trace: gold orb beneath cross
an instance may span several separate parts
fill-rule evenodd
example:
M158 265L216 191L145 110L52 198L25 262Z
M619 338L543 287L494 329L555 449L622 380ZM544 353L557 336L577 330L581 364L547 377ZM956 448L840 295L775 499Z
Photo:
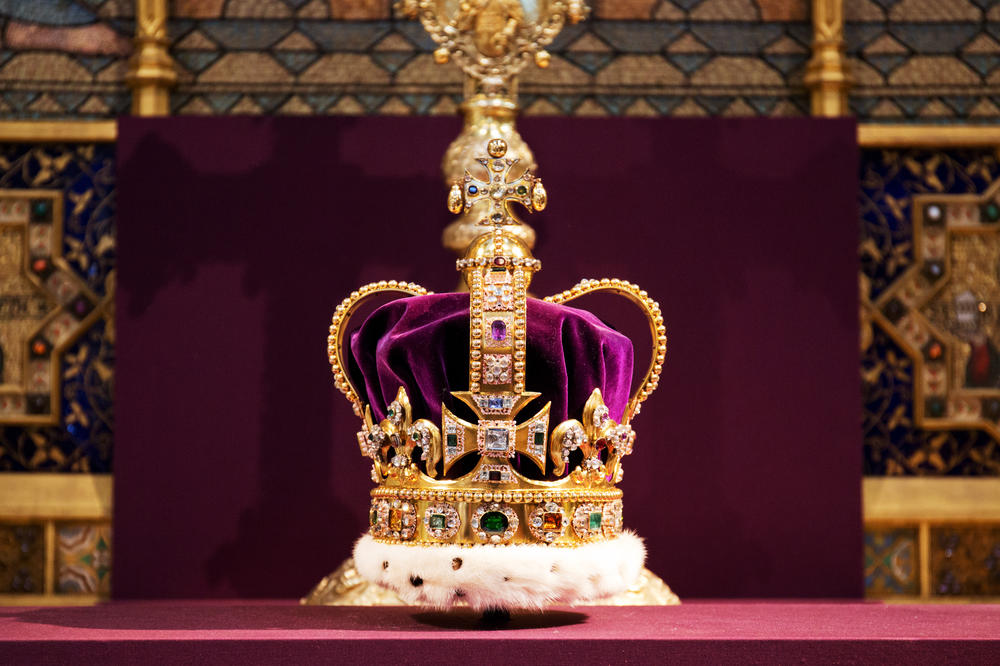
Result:
M487 147L489 155L492 157L497 158L503 157L506 153L508 148L506 141L499 138L495 138L490 140Z

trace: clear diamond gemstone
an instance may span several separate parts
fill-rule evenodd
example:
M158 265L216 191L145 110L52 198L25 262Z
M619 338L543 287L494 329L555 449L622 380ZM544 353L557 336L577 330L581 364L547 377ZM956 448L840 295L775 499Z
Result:
M488 428L485 437L485 447L487 451L504 452L508 449L508 430L501 428Z
M609 410L606 406L600 405L593 411L593 424L595 428L600 428L609 417Z

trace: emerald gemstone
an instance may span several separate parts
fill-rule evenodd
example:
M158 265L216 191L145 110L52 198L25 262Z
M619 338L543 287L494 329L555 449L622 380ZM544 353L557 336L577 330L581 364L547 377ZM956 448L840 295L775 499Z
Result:
M45 200L35 200L31 202L31 213L32 221L46 221L49 219L50 207L49 201Z
M984 211L986 218L990 221L995 221L1000 219L1000 207L995 203L991 203L986 205Z
M519 185L516 190L517 194L521 196L525 196L527 194L527 190L526 186L522 185Z
M483 515L480 520L480 526L482 530L488 533L502 533L508 528L508 519L504 513L496 511L492 511Z
M444 514L435 513L430 516L428 522L430 529L445 529L447 525L446 518Z
M545 433L541 431L534 432L534 446L538 448L544 448L545 442Z
M378 522L378 513L376 509L372 509L370 513L370 525L374 527Z
M591 512L589 516L589 530L596 530L601 528L602 520L602 512Z
M457 434L453 433L446 434L446 446L449 448L458 448L458 441Z

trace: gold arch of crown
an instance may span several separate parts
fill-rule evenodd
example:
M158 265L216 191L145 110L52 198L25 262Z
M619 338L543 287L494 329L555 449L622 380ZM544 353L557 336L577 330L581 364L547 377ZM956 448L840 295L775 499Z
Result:
M487 212L481 223L494 227L472 244L458 266L470 290L469 390L451 393L477 415L475 424L460 418L442 404L441 426L422 418L414 420L407 392L401 387L379 423L352 383L342 354L350 320L361 304L374 295L390 293L418 296L433 293L416 284L396 281L372 283L355 290L336 307L329 332L328 354L337 387L346 395L363 424L357 438L362 453L373 460L372 535L383 541L416 544L546 543L562 547L615 536L621 529L621 493L615 486L622 476L621 458L631 453L636 436L629 423L657 387L668 343L659 305L635 284L616 279L584 280L567 291L543 299L559 305L594 292L611 292L625 297L639 307L648 320L653 341L651 359L644 378L630 398L620 424L611 419L599 389L594 389L583 409L582 420L570 419L549 429L550 402L520 424L515 420L519 412L540 394L526 390L527 286L540 265L524 244L502 227L517 223L508 207L515 202L539 211L548 203L542 181L529 173L511 177L515 161L505 159L507 145L497 138L487 144L488 157L476 159L486 177L468 174L449 191L448 208L454 213L487 203ZM549 458L561 477L552 481L529 479L510 465L517 454L544 472ZM479 455L471 471L455 479L446 478L458 460ZM579 449L583 461L569 472L569 455ZM412 458L418 447L423 469Z

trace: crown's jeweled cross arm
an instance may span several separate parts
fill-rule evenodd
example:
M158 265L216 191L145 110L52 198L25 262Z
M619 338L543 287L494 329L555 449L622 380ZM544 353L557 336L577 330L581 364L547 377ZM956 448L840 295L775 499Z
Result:
M515 419L520 410L540 394L532 392L527 392L515 398L506 395L494 396L487 394L474 395L468 392L453 392L454 396L472 408L479 418L479 424L470 423L458 417L446 407L442 407L442 416L444 437L444 472L447 476L451 467L467 454L478 453L486 460L486 464L506 466L508 460L517 453L524 454L544 472L545 464L550 404L546 404L540 411L522 424L516 424Z
M486 179L478 178L466 169L462 182L454 184L449 195L449 210L454 213L467 212L482 202L490 202L478 224L499 226L520 223L509 206L513 203L520 203L530 211L541 211L547 206L547 193L540 179L527 170L512 180L511 173L520 160L505 158L507 147L502 139L493 139L488 144L489 157L480 157L475 160L484 167Z

